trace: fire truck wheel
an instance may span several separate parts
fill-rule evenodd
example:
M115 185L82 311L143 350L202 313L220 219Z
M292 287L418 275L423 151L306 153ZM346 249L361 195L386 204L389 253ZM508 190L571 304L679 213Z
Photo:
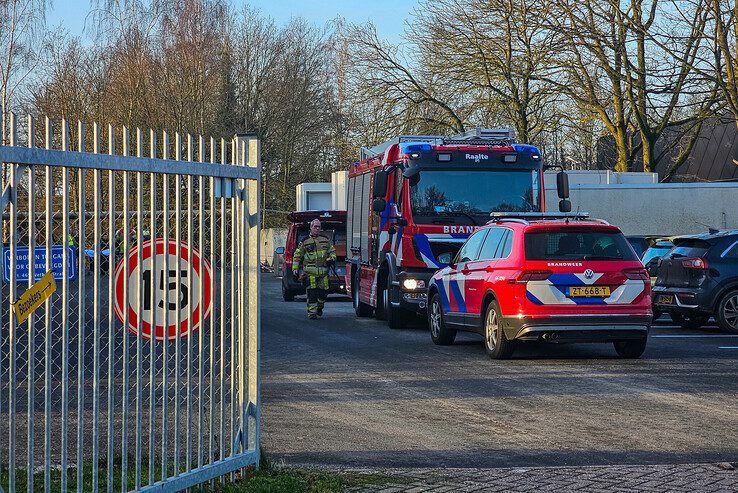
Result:
M506 359L510 358L514 350L514 342L507 339L505 335L499 313L499 306L495 300L491 300L487 305L484 322L484 343L487 354L493 359Z
M389 292L386 284L382 289L379 296L377 300L377 306L375 309L375 317L379 320L387 320L387 315L389 303Z
M359 284L359 276L354 276L354 282L352 286L352 296L355 313L357 317L370 317L373 310L371 306L367 304L360 301L359 296L360 287Z
M457 332L456 330L447 327L444 320L442 307L439 294L435 293L431 300L428 310L428 323L430 330L432 341L437 345L450 345L454 342Z
M295 296L294 292L286 288L284 284L282 282L282 292L283 300L287 302L291 302L294 301Z
M406 328L412 314L402 308L394 307L389 303L388 303L385 308L386 317L389 327L394 330Z

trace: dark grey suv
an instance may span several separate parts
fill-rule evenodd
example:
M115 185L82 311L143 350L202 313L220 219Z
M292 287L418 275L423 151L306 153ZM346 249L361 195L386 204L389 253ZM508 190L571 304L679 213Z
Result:
M676 238L672 249L658 261L656 283L653 289L654 308L662 312L669 313L674 321L686 328L697 328L705 324L712 315L724 331L738 333L738 229L730 231L712 231L708 233L693 236Z

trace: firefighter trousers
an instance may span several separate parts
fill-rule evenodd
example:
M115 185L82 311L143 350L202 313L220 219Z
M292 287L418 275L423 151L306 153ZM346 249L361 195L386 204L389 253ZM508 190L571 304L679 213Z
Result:
M306 277L307 310L309 315L316 315L320 312L322 312L329 288L329 278L327 274L307 274Z

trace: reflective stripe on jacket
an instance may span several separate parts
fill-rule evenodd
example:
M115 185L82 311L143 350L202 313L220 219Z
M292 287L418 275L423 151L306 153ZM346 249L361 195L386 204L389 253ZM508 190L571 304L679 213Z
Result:
M324 275L328 273L327 262L336 260L336 254L334 246L329 239L322 235L314 237L308 237L299 245L294 254L292 267L295 272L301 268L307 273L310 274Z

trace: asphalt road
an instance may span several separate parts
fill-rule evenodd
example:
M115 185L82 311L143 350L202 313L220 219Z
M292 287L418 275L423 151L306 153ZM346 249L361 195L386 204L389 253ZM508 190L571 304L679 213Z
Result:
M738 459L738 335L724 335L713 325L698 331L687 331L660 321L653 327L646 352L641 360L619 360L610 344L530 345L518 350L511 361L491 361L485 354L479 336L462 334L452 347L434 346L426 329L390 330L383 321L355 318L350 300L331 297L322 320L307 320L304 297L288 304L281 299L278 279L265 275L262 285L262 356L263 444L268 454L291 465L301 464L354 467L495 467L626 464L659 464L734 461Z

